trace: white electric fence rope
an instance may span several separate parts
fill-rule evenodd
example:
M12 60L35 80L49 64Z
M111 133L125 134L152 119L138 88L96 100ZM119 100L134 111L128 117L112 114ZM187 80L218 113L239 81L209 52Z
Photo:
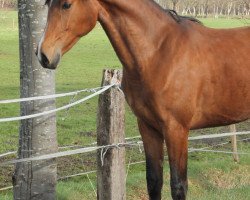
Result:
M73 145L69 146L66 146L58 147L58 149L69 149L76 148L74 149L79 148L83 148L88 146ZM6 153L0 154L0 158L11 155L17 154L17 151L11 151Z
M0 191L3 191L8 190L13 188L13 186L9 186L7 187L1 188Z
M81 146L77 145L71 145L73 146L69 146L59 147L59 149L76 148L78 148L80 149L75 149L78 150L79 150L87 148L102 148L102 152L101 154L102 156L106 154L104 151L106 147L110 147L110 145L101 147L82 147ZM124 145L133 146L138 146L140 153L142 153L141 147L142 141L131 141L133 142L125 143L124 144ZM223 142L225 143L221 143L206 147L200 149L202 149L203 150L208 148L212 148L217 146L221 146L229 143L231 142ZM204 135L205 139L206 138L209 136L215 136L212 138L218 138L219 136L223 137L227 137L226 136L225 134L212 134L210 135ZM18 152L14 151L11 151L13 152L9 152L2 154L0 154L0 158L10 155L16 154ZM236 141L245 141L250 140L250 138L244 138ZM196 149L193 148L190 148L190 152L192 152ZM114 145L112 146L120 147L121 144L117 144L119 145ZM126 138L126 140L131 140L131 138ZM238 132L244 134L247 132ZM134 138L139 138L140 136L136 137L131 137ZM101 160L103 164L103 157L102 157ZM78 151L76 151L76 154L79 154ZM47 158L43 158L46 159L50 159L50 157L49 157ZM74 154L74 153L70 154L68 155L74 155ZM198 139L198 137L200 138L202 136L197 136ZM94 149L93 151L97 150L98 149ZM60 153L64 153L62 152L57 152ZM213 137L209 137L210 139ZM56 157L60 157L62 156L58 156ZM23 162L25 161L21 161L19 162ZM67 154L64 155L67 156ZM51 157L51 158L55 158L53 157ZM71 150L74 151L75 151L75 150ZM68 151L63 151L66 152ZM81 152L84 153L86 152ZM50 155L52 154L47 154ZM238 135L240 135L239 133ZM203 139L202 137L201 139ZM106 150L108 150L107 148ZM45 154L44 156L46 156ZM197 152L197 149L196 150Z
M84 153L92 152L101 149L105 149L105 151L109 151L107 150L114 148L118 148L133 145L132 141L131 143L122 143L109 145L103 146L96 146L83 148L72 150L60 152L38 156L26 158L13 160L2 163L0 165L1 166L5 165L18 163L25 162L37 161L44 160L61 157L73 155ZM103 157L103 154L100 156Z
M231 136L236 135L245 135L250 134L250 131L244 131L240 132L236 132L226 133L217 134L203 135L191 137L188 138L189 141L197 140L208 139L218 138Z
M86 89L80 90L67 93L56 94L50 95L39 96L23 98L15 99L4 100L0 100L0 104L6 104L15 103L31 101L39 100L43 100L55 98L70 96L74 96L84 92L93 92L93 93L105 87L96 87L98 88Z
M103 165L104 161L105 154L106 154L108 150L114 148L118 148L130 146L139 146L143 144L143 142L141 141L135 141L137 142L122 143L109 145L103 146L98 146L83 148L72 150L61 152L60 152L49 154L33 157L8 161L1 164L0 165L1 166L18 163L23 162L27 162L34 161L43 160L61 157L78 154L84 153L91 152L101 149L101 155L100 157L102 165ZM189 148L189 152L205 151L210 152L220 153L235 154L235 152L221 151L210 150L206 150L206 148L194 149L196 148ZM239 152L236 154L249 155L250 153Z
M199 151L202 152L206 152L219 153L234 154L234 152L224 151L205 150L204 148L199 149L195 149L191 148L189 150L190 153ZM58 180L62 180L70 178L79 176L86 175L93 173L96 173L96 170L93 171L85 172L71 175L58 178ZM144 159L144 161L140 161L131 163L130 160L128 164L128 169L126 170L129 170L129 166L132 165L141 164L146 162ZM14 187L10 186L9 187L1 188L0 191L9 190L7 189L11 189ZM240 152L242 153L238 153L236 154L246 155L250 155L250 153L246 153ZM219 144L217 145L222 145L223 143ZM113 146L116 147L117 147L117 145ZM245 140L240 140L243 141ZM248 137L247 139L249 139Z
M188 140L191 141L198 140L207 139L211 139L225 137L236 135L246 135L250 134L250 131L244 131L240 132L234 132L226 133L212 134L204 135L189 137ZM125 140L140 139L141 139L141 136L133 136L135 137L131 137L125 138ZM95 144L97 143L92 143Z
M93 171L91 171L79 173L75 174L62 177L60 177L56 180L65 180L66 179L75 177L79 176L86 175L98 172L95 170Z
M115 85L116 84L112 84L104 87L98 91L90 95L79 100L75 102L52 110L46 111L39 113L29 115L16 117L6 118L0 118L0 122L9 122L22 120L26 119L30 119L34 118L39 117L53 113L63 110L64 110L79 104L100 94L104 92Z
M244 131L240 132L232 132L226 133L212 134L204 135L189 137L188 140L191 141L197 140L208 139L218 138L231 136L236 135L245 135L250 134L250 131ZM142 137L140 136L135 136L133 137L125 138L126 140L139 139Z
M98 172L95 170L93 171L91 171L79 173L71 175L60 177L56 180L60 180L58 181L63 180L79 176L87 175L92 174ZM147 161L140 161L136 162L130 163L130 165L142 164L146 162ZM0 191L3 191L8 190L13 188L13 186L9 186L9 187L0 188Z
M8 152L0 155L0 158L10 155L16 154L18 152L15 151L11 151L13 152Z
M198 152L206 152L219 153L234 154L235 152L224 151L212 150L207 150L207 148L212 148L217 146L221 146L230 143L228 142L223 142L225 143L221 143L214 145L198 149L194 148L189 148L189 153ZM99 147L103 149L109 147L108 149L111 148L118 148L122 147L138 145L138 146L142 145L142 141L138 141L133 143L129 143L119 144L122 146L116 145L110 145L101 147ZM84 175L88 175L94 173L96 173L96 170L92 171L91 171L75 174L66 176L58 178L58 180L62 180L70 178ZM145 163L147 161L140 161L131 163L131 156L130 158L127 170L129 170L130 165L133 165ZM14 188L11 186L7 187L5 187L0 189L0 191L3 191L8 190ZM250 153L239 152L236 154L246 155L250 155ZM250 139L250 138L244 138L246 139L236 140L239 141L245 141ZM14 152L10 152L8 153L12 153ZM93 150L94 151L97 149ZM103 156L102 154L101 157ZM6 154L8 154L7 152ZM4 164L6 164L5 162ZM8 162L7 164L9 164ZM128 174L128 171L127 172Z

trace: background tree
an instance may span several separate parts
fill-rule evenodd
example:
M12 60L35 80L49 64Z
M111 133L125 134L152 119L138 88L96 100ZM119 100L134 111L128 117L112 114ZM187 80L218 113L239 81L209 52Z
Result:
M17 0L0 0L0 8L16 8L17 6Z
M20 60L20 85L21 98L26 97L53 94L55 93L55 89L54 72L52 71L43 69L40 65L34 52L41 37L46 21L47 9L44 5L44 0L18 0L19 32ZM56 192L55 194L57 175L55 160L48 160L44 161L35 161L27 163L17 163L13 177L14 197L15 200L28 200L32 199L43 200L52 200L56 199ZM33 156L37 156L58 151L57 150L56 131L56 120L55 113L44 117L21 121L19 137L19 145L18 158L27 158ZM55 99L50 100L45 100L21 103L21 115L27 115L55 108Z
M154 0L158 3L163 7L166 8L174 9L175 10L179 13L183 15L190 15L200 17L213 17L217 18L222 17L231 17L237 18L250 17L250 0Z
M171 0L173 5L173 10L176 10L177 5L179 1L180 0Z
M174 9L175 10L179 13L183 15L190 15L200 17L217 17L215 18L222 17L234 17L239 18L246 17L250 17L250 0L154 0L164 8ZM16 8L17 2L17 0L0 0L0 8Z

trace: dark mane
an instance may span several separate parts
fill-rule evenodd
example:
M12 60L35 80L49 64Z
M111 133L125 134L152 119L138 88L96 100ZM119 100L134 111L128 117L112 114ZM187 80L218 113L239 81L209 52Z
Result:
M49 6L51 0L46 0L45 3L45 5Z
M193 17L186 16L182 16L178 15L178 13L176 11L168 9L164 9L166 13L167 13L178 23L182 22L184 20L188 20L198 24L201 24L202 26L202 22L199 20Z

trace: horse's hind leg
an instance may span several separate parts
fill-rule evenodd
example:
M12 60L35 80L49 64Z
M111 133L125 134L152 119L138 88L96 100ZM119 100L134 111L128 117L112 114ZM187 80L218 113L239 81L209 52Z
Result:
M163 181L163 150L164 140L162 135L142 121L138 120L139 129L142 136L143 143L145 151L146 159L146 170L147 184L149 196L150 200L160 200L161 198L161 192Z
M188 144L188 130L184 128L176 123L170 122L168 126L164 132L165 136L165 139L167 147L169 160L171 177L170 175L171 190L172 198L175 200L185 200L186 198L188 184L187 186L187 166Z

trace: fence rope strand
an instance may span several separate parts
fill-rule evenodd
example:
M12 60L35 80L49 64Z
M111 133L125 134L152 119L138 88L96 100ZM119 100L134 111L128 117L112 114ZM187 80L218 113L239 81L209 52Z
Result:
M84 92L89 92L94 93L101 89L105 88L103 87L99 87L95 88L92 88L80 90L71 92L58 94L48 95L39 96L23 98L15 99L4 100L0 100L0 104L4 104L17 103L30 101L41 100L51 99L56 98L70 96L74 96Z
M30 119L47 115L58 112L59 111L64 110L77 105L94 97L104 92L114 86L116 84L112 84L104 87L98 91L94 93L79 100L67 105L60 107L56 109L46 111L39 113L23 116L16 117L4 118L0 118L0 122L9 122L22 120L26 119Z

